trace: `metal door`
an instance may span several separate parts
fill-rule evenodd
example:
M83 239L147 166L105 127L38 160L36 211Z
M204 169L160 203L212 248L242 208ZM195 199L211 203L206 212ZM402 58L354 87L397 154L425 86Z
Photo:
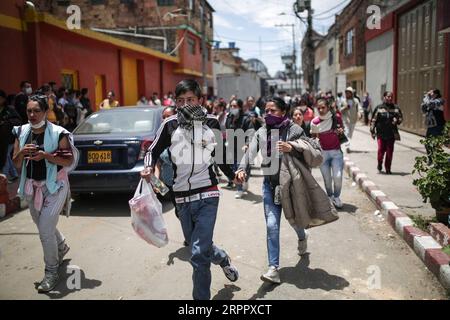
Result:
M399 35L398 40L398 85L397 89L398 99L398 103L404 114L404 121L402 127L404 130L423 135L425 134L424 116L421 112L420 106L425 92L432 88L439 88L442 92L444 85L444 74L445 70L444 53L444 35L437 32L437 0L430 0L400 16L398 30Z

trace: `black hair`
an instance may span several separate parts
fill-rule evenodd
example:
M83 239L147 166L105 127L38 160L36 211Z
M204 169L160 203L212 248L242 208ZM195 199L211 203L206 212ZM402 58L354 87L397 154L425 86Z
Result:
M175 89L175 97L178 97L187 92L192 91L199 100L202 96L202 91L200 86L195 80L187 79L188 80L183 80L177 84L176 88Z
M41 92L45 94L46 93L50 91L51 89L50 85L49 84L45 84L41 86L39 90Z
M301 114L304 115L304 111L298 106L295 107L291 110L290 117L293 118L293 116L296 111L300 111Z
M441 93L439 89L434 89L433 92L436 96L438 98L442 98L442 97Z
M393 94L393 92L391 91L385 91L383 95L383 97L385 97L389 94Z
M226 108L226 104L225 101L219 101L217 105L217 106L225 109Z
M3 97L6 101L7 97L6 92L2 90L0 90L0 97Z
M22 88L26 85L25 84L29 83L27 84L32 84L28 81L24 80L25 81L21 81L20 86L20 88Z
M110 90L112 91L108 91L108 94L111 94L114 98L115 96L115 95L114 91Z
M257 100L256 105L259 109L260 107L260 110L264 110L265 109L266 101L266 97L261 97Z
M38 102L40 109L45 112L49 109L48 100L46 96L41 94L36 94L36 93L29 97L29 101L33 101Z
M240 110L241 109L242 111L244 103L243 102L241 99L234 99L230 101L230 106L232 102L235 101L236 101L237 104Z
M318 99L316 104L318 105L323 102L330 110L331 108L331 106L330 101L324 98L319 98L321 99Z
M283 111L287 112L289 108L290 107L286 104L284 100L278 97L275 97L271 96L266 99L265 103L267 106L267 103L272 102L277 106L277 108Z
M84 95L88 93L88 88L82 88L81 90L81 94Z

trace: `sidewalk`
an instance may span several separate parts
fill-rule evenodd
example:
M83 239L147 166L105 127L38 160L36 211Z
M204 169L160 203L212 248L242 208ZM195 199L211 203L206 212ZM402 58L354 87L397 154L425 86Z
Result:
M435 217L435 211L429 203L423 203L421 196L412 182L414 178L412 174L415 158L426 154L424 146L419 142L423 137L402 131L400 133L401 137L401 141L397 141L395 145L392 167L392 175L379 174L377 168L377 142L370 137L369 127L358 123L351 143L351 152L347 155L363 173L367 174L375 184L379 186L398 207L404 212L410 215L421 215L427 217Z

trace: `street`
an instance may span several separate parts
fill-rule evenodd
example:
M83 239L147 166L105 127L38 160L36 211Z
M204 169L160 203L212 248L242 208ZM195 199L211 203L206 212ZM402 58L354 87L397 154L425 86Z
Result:
M328 225L311 229L307 254L300 259L297 254L297 243L294 232L283 217L281 227L281 285L277 286L265 284L258 278L267 268L264 215L262 209L261 184L263 179L259 176L259 169L253 169L249 192L242 200L234 200L234 191L223 189L215 231L215 244L227 250L241 275L237 282L231 283L225 278L220 267L211 266L212 274L211 298L220 300L289 299L446 299L445 291L436 279L415 254L398 236L387 223L374 215L375 207L357 187L351 185L351 180L345 175L342 200L345 204L338 221ZM180 225L169 202L164 204L164 216L168 226L170 242L167 246L160 249L147 244L136 235L131 227L128 204L129 195L106 195L79 199L73 202L72 216L68 219L62 215L57 228L64 233L71 248L60 270L61 281L53 292L46 294L37 294L35 287L43 275L42 249L37 230L27 209L0 221L0 270L0 299L166 299L171 300L192 299L192 268L189 262L189 250L183 246L183 239ZM74 288L72 275L78 266L81 270L81 289ZM314 169L315 176L322 185L320 170Z

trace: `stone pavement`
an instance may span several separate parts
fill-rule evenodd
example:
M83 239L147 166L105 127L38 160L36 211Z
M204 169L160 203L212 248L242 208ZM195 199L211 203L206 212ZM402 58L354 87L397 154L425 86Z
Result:
M369 128L359 123L355 130L353 138L351 142L351 152L347 155L355 165L361 169L361 173L366 173L375 184L380 187L387 196L404 212L411 215L420 215L428 217L435 217L435 211L429 203L423 203L421 196L412 182L414 178L412 172L414 165L415 157L426 155L424 146L419 142L422 137L403 131L400 132L401 140L395 143L392 167L392 175L378 174L377 167L377 142L371 138Z

